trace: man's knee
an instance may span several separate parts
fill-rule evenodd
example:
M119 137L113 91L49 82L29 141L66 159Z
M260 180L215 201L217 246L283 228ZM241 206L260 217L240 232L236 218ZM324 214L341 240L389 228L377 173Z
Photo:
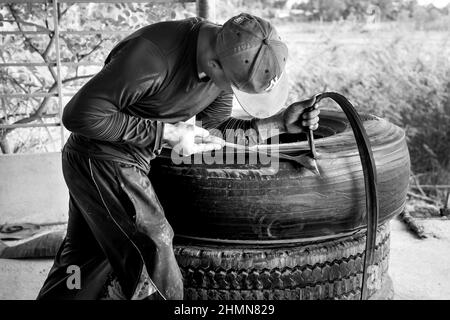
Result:
M173 241L174 236L174 232L172 228L166 219L161 220L163 221L143 221L145 222L140 221L136 221L137 229L158 244L164 245L171 246Z

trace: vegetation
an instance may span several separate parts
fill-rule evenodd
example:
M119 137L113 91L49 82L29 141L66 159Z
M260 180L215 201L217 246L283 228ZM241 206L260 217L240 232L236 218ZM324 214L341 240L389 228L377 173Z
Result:
M348 0L312 1L256 0L251 2L240 0L217 0L217 20L222 23L229 17L244 10L273 20L291 50L288 67L292 86L290 100L298 100L328 89L343 93L360 109L386 118L406 129L414 173L426 184L448 184L450 173L450 54L450 6L439 9L432 6L419 6L415 1L373 0L358 1ZM96 35L63 35L62 57L65 62L95 61L100 65L109 50L126 32L157 21L181 18L194 15L195 7L189 3L168 6L145 4L104 4L61 4L59 16L64 30L100 30ZM0 10L0 30L48 30L48 35L5 35L0 38L0 59L4 62L28 61L43 62L54 61L52 7L44 4L22 5L1 5ZM0 93L54 92L56 83L55 67L14 67L0 68ZM56 98L9 98L0 100L0 123L58 122ZM5 153L59 150L57 128L39 129L0 130L0 150ZM64 91L70 95L99 68L90 66L64 66L63 71ZM118 30L116 34L102 33L101 30Z
M338 91L348 97L359 109L388 119L406 130L413 171L421 176L421 182L427 184L448 184L450 168L450 86L450 33L434 32L419 32L411 33L400 25L384 24L373 30L367 31L358 31L351 25L346 24L326 25L317 25L313 34L302 33L302 24L293 24L282 27L291 49L288 67L292 84L291 99L297 99L326 90ZM312 38L321 35L321 41L307 42Z
M97 72L108 52L121 38L139 28L162 20L184 18L186 12L196 12L181 4L169 6L153 4L134 3L128 4L87 3L71 4L59 5L58 18L62 30L61 37L61 58L64 63L73 63L62 68L62 81L65 95L64 102L86 81ZM1 3L0 8L0 30L14 32L0 36L0 62L7 63L29 62L38 63L51 63L56 61L53 11L53 4L9 4ZM0 94L57 93L57 76L55 66L35 66L20 66L0 67ZM59 121L57 99L53 97L39 97L27 98L20 96L0 99L0 124L54 123ZM0 130L0 153L56 151L61 147L59 128L50 127L48 128L25 128ZM99 31L93 34L77 33L64 33L64 31L90 31ZM42 32L44 34L26 34L27 31ZM81 63L78 67L74 63Z

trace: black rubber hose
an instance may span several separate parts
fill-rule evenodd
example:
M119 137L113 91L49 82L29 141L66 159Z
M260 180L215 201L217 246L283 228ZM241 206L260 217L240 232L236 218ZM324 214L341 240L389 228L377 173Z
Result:
M327 92L316 95L316 103L325 98L331 98L339 105L346 115L349 121L355 137L362 165L366 196L366 210L367 230L364 262L361 292L361 299L368 299L368 282L371 277L372 269L369 267L373 265L374 259L379 210L377 188L377 178L376 167L369 139L362 122L358 114L352 104L342 95L334 92Z

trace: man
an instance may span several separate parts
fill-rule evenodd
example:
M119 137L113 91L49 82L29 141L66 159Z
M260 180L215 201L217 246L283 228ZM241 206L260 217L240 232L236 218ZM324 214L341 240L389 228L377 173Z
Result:
M68 232L38 298L57 299L95 299L102 295L102 289L112 271L117 276L123 295L129 299L139 299L151 296L164 299L182 299L182 279L172 248L173 231L166 219L148 177L150 162L158 153L163 143L167 143L180 153L185 155L222 148L223 140L210 134L206 129L253 129L259 139L266 139L276 132L298 133L307 128L317 129L319 110L304 109L313 105L313 99L291 105L279 112L287 97L287 85L284 69L288 54L287 48L269 22L248 14L240 14L220 26L198 18L158 23L142 28L119 43L107 57L104 68L79 90L64 109L63 124L72 132L62 153L64 175L70 194ZM230 117L233 92L246 111L257 117L250 120L241 120ZM81 284L76 288L69 283L74 275L67 270L79 270ZM203 128L183 122L195 116L202 122Z

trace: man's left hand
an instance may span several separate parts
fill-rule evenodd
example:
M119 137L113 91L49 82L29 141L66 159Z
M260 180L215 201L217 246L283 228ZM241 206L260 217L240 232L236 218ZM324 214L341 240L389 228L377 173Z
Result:
M299 133L304 132L309 129L316 130L319 125L319 116L320 111L315 103L316 101L316 96L315 96L307 100L293 103L275 115L264 119L257 119L256 124L261 139L264 140L281 133Z
M318 129L319 123L319 115L320 111L315 103L315 96L310 99L294 103L289 106L280 113L281 131L288 133L298 133L303 132L309 129L314 130Z

